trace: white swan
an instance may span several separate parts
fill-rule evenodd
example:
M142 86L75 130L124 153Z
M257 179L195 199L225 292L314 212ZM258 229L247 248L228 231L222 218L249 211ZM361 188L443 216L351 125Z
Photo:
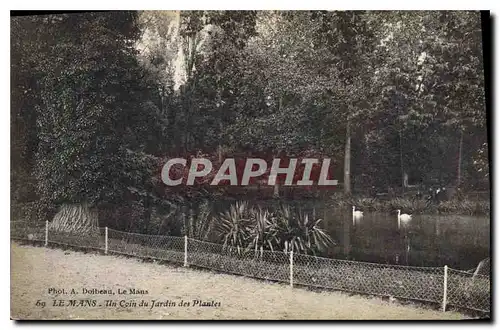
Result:
M401 212L398 208L397 213L398 211L398 228L399 230L401 226L401 222L406 223L404 222L408 222L412 219L412 215L406 214L401 214Z
M356 220L358 220L362 218L363 216L363 212L358 210L355 210L355 206L352 206L352 210L353 222L354 226L356 224Z

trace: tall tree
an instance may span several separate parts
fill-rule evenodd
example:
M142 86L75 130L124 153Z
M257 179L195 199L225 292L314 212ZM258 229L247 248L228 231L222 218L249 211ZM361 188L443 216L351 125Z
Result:
M36 106L39 143L36 158L36 174L38 190L42 203L50 208L65 205L75 205L61 209L66 213L56 218L65 223L76 222L71 217L75 212L86 215L80 221L96 225L95 212L86 212L87 209L110 203L116 204L124 200L136 199L141 201L148 210L150 181L156 170L154 160L146 155L161 152L161 146L156 143L162 140L161 119L157 108L148 99L151 91L143 81L144 72L138 66L134 45L139 33L136 23L136 13L132 12L68 14L47 17L45 22L47 34L42 36L37 41L46 48L37 68L41 74L38 83L41 102ZM85 219L92 215L93 219Z

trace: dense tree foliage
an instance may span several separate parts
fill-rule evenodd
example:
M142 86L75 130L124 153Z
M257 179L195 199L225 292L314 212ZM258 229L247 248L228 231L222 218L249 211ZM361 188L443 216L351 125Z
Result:
M38 208L49 210L60 204L88 204L92 207L108 204L116 204L126 199L148 204L153 187L152 180L157 166L150 156L162 153L163 128L160 113L151 100L156 89L143 79L144 71L138 64L134 42L141 34L136 24L136 13L130 12L119 13L43 16L14 18L21 32L26 33L25 39L19 40L19 55L22 60L32 60L30 76L34 81L31 91L38 102L27 110L30 116L36 117L36 126L31 126L26 132L33 128L36 133L36 144L31 144L31 157L35 159L31 170L36 180L36 192L40 201ZM24 44L33 45L29 52L25 52ZM28 28L34 24L40 29L33 31Z
M100 220L125 228L139 228L144 231L160 231L167 227L163 213L185 214L183 207L197 198L227 197L227 190L191 188L171 189L160 183L160 171L166 158L202 154L213 160L215 171L225 157L252 155L270 159L275 156L332 158L332 177L342 182L345 193L363 191L372 186L381 191L410 184L462 186L468 189L486 187L488 182L487 143L480 15L476 12L282 12L222 11L152 12L116 12L15 17L11 21L11 54L12 200L15 205L40 212L29 217L47 218L64 205L88 205L101 211ZM281 196L278 179L274 196ZM184 218L183 227L192 220ZM180 230L172 225L170 231Z

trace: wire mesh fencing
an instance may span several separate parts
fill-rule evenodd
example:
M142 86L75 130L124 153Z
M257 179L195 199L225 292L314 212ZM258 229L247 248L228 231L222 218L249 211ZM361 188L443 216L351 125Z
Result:
M81 248L93 249L98 250L104 250L105 246L105 240L103 234L104 228L98 228L97 230L83 234L76 233L67 231L61 231L48 227L48 235L47 242L52 243L66 245Z
M10 237L13 239L25 240L35 242L45 242L46 231L46 227L45 223L17 221L11 221L10 224Z
M417 300L433 302L440 302L443 297L443 268L401 266L332 259L297 254L294 259L294 275L296 284L300 284L344 291Z
M289 255L283 252L275 251L238 249L234 247L229 247L218 244L210 243L188 238L187 259L187 264L226 272L236 274L263 279L287 282L289 281Z
M107 249L111 252L129 255L156 259L174 262L184 262L184 238L178 237L155 235L149 235L126 232L108 229L108 240Z
M50 229L48 222L44 225L39 223L11 222L11 238L26 241L60 244L144 258L150 258L200 267L233 274L268 280L319 288L435 303L440 304L443 310L450 306L489 313L491 301L490 294L490 277L444 267L417 267L370 263L326 258L289 252L241 249L184 237L139 234L103 228L84 234L69 233Z
M489 276L480 275L453 269L448 269L448 275L447 302L449 305L486 312L490 312L490 304L491 300L490 293L490 289L491 285Z

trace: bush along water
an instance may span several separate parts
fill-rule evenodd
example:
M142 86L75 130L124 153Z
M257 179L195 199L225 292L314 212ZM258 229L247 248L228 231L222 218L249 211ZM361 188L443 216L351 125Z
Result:
M330 201L328 206L341 209L350 208L353 204L358 208L368 212L385 212L389 213L399 209L412 214L438 214L449 215L453 214L458 215L490 215L490 200L473 200L466 198L454 199L437 203L429 202L423 199L417 199L398 197L387 200L383 200L375 198L360 197L342 198L336 197Z
M277 207L267 209L257 206L251 206L246 202L235 202L228 210L223 212L215 219L215 230L220 243L229 248L236 248L238 252L252 250L256 253L265 250L287 252L291 250L299 253L315 255L325 251L334 244L332 239L320 226L322 219L315 219L307 214L281 204Z

